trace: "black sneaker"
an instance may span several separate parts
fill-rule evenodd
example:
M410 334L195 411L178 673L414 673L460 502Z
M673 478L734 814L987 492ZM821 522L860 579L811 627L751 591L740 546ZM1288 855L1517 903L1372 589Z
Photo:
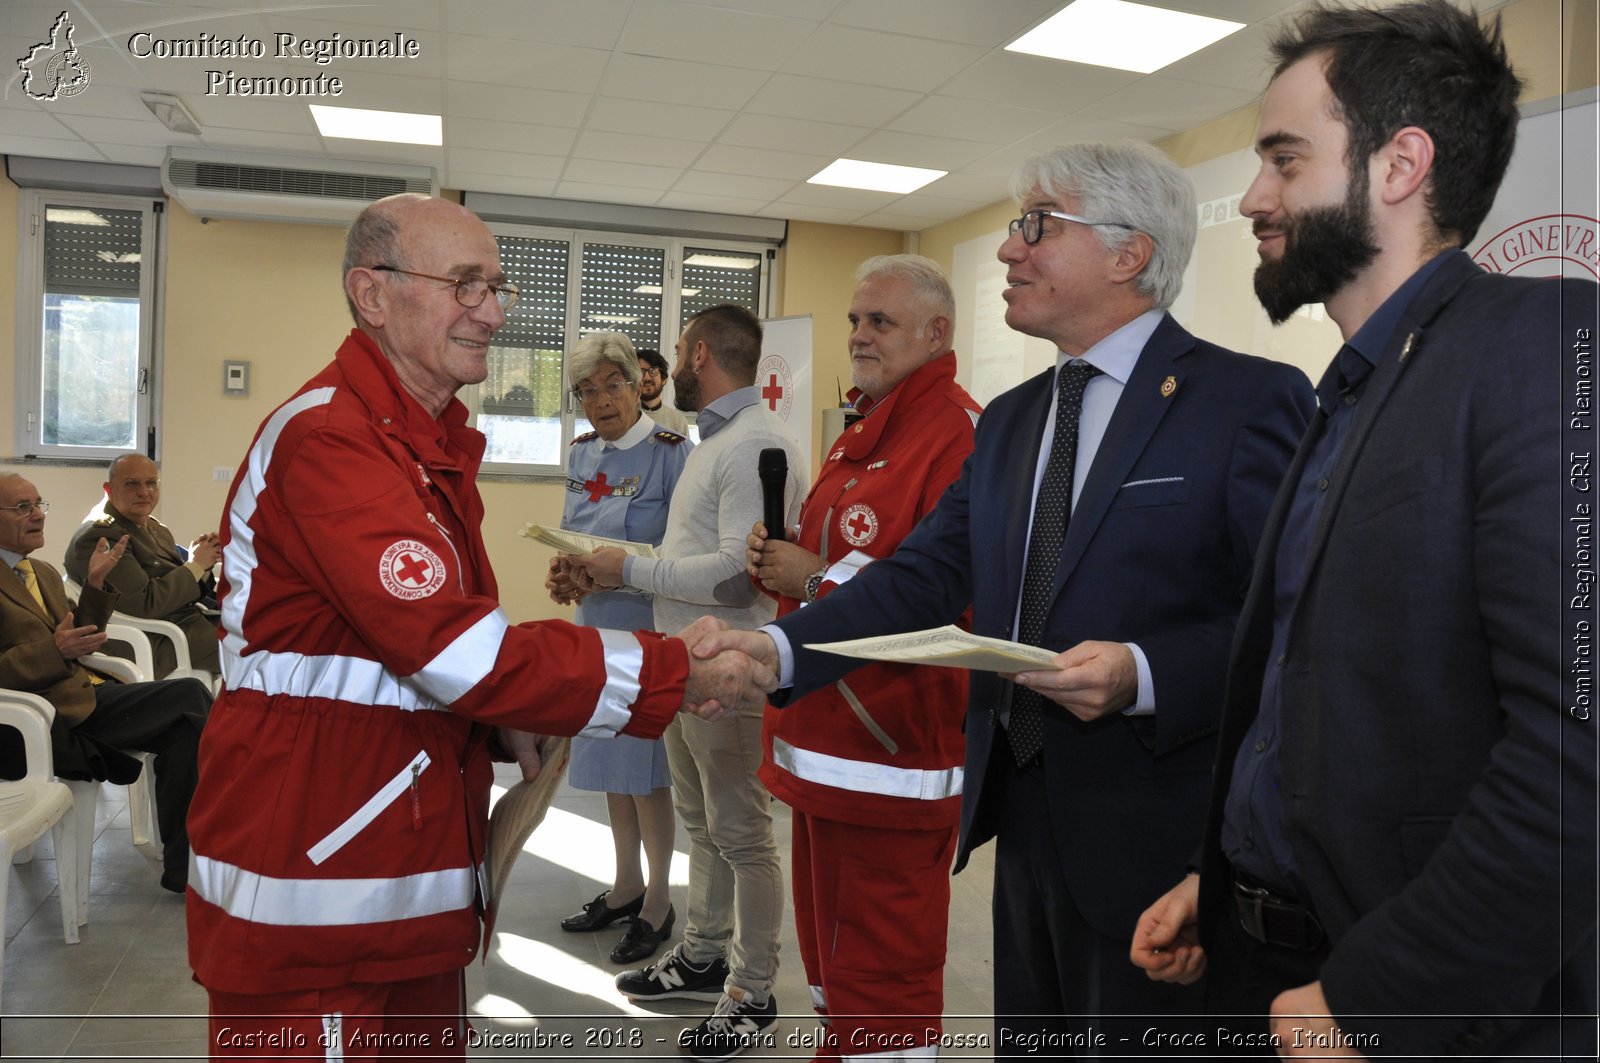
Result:
M730 972L724 959L718 958L699 968L679 955L677 947L661 960L640 970L625 971L615 978L615 987L631 1000L642 1001L676 998L715 1002L722 998L724 984Z
M772 1032L777 1022L777 1008L775 996L770 995L764 1004L758 1005L753 1002L749 993L737 986L731 986L721 998L713 1014L698 1026L681 1032L679 1039L680 1048L700 1063L721 1063L754 1046L776 1047Z

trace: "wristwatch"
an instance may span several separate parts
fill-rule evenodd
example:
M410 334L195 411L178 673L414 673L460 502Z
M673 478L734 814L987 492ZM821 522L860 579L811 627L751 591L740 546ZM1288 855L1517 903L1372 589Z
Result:
M827 569L823 568L815 572L806 578L804 585L804 601L810 603L816 600L827 573Z

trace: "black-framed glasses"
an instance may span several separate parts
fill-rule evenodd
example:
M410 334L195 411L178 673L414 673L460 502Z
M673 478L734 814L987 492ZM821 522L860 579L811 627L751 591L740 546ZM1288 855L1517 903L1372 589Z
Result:
M370 266L373 271L391 272L443 282L454 286L456 299L464 307L475 308L481 305L488 294L492 292L502 311L508 313L515 304L520 293L516 286L506 282L492 284L482 277L474 276L459 278L432 275L387 265Z
M632 382L625 380L615 379L602 386L591 385L573 388L573 393L582 403L589 403L597 400L602 391L612 399L617 399L626 393L629 388L634 386Z
M1008 234L1014 234L1021 231L1025 245L1036 245L1044 234L1044 219L1048 217L1077 223L1092 227L1101 226L1117 227L1132 230L1137 227L1118 221L1099 221L1077 215L1045 209L1026 211L1022 216L1009 222Z
M0 507L4 512L14 512L25 518L30 516L35 509L42 515L47 514L49 510L49 503L41 500L37 502L25 501L9 507Z
M662 376L662 372L659 368L652 366L641 366L640 371L642 376L653 376L658 378Z

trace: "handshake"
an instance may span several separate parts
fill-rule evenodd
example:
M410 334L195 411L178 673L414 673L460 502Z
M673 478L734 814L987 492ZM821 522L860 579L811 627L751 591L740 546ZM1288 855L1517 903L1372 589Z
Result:
M732 629L723 621L706 615L675 634L688 648L690 668L681 709L707 721L719 720L728 713L764 704L766 695L777 688L779 661L776 646L771 637L762 632Z
M775 643L766 633L731 629L725 622L706 615L675 634L688 648L690 668L681 710L712 722L729 713L764 704L766 694L776 689L779 661ZM573 604L589 594L621 587L624 551L609 547L584 555L558 555L551 558L544 586L557 604Z

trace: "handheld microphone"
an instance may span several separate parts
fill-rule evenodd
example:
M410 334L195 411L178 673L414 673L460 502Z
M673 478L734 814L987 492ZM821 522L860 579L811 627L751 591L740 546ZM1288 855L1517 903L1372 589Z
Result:
M762 485L763 503L763 519L769 539L780 541L785 539L784 519L785 515L784 493L788 470L786 452L781 448L765 448L760 451L758 462L758 474Z

